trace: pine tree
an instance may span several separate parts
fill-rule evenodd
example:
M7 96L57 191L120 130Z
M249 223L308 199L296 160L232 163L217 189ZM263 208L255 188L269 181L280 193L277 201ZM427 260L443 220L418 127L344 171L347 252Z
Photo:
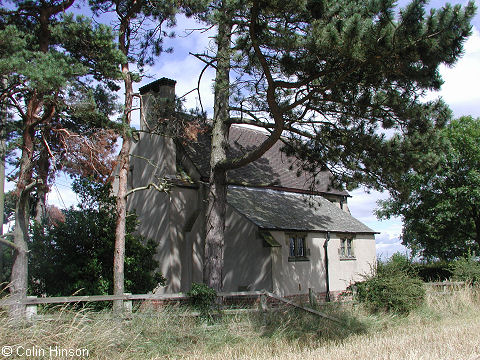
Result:
M211 3L209 16L204 17L218 27L216 56L197 54L206 64L215 65L217 71L212 141L209 207L207 211L204 280L211 287L221 290L222 282L226 181L226 172L257 160L278 141L286 142L286 153L294 153L304 161L304 170L313 173L328 169L334 176L334 185L356 186L363 184L378 188L393 187L398 176L412 167L424 165L415 156L435 138L434 130L448 122L451 113L442 101L422 103L421 97L428 90L438 90L443 82L438 70L440 64L453 65L462 52L463 44L471 30L470 22L475 12L473 1L465 7L447 5L439 10L425 11L426 1L415 0L397 15L394 2L389 0L359 1L337 1L319 0L282 2L253 0L249 2L222 1ZM234 123L254 125L269 131L269 135L263 143L238 158L226 158L229 126ZM386 137L386 131L397 132L406 136ZM231 74L239 74L232 80L228 79Z
M74 98L82 98L93 90L94 82L105 82L113 86L112 80L119 78L118 65L124 59L114 43L111 29L103 25L93 25L91 21L83 17L74 17L66 12L73 4L73 0L53 1L14 1L9 8L1 8L0 29L0 73L8 79L7 89L2 92L2 100L15 115L16 126L19 130L18 142L20 153L16 177L15 200L15 223L13 233L4 235L1 241L15 250L10 289L12 296L20 299L26 297L28 270L28 242L30 222L31 193L36 192L40 194L45 193L46 180L49 172L45 155L42 151L46 149L50 157L53 144L49 136L55 124L63 124L74 118L70 115L75 107L70 100ZM25 309L24 305L14 305L12 309L12 316L20 316ZM44 163L40 166L39 157Z
M134 96L133 83L140 80L139 74L132 71L130 66L137 65L141 71L145 64L153 64L155 59L163 50L162 43L163 39L167 34L161 27L174 25L174 18L175 8L170 1L118 0L105 1L101 0L91 0L90 3L97 16L103 12L113 10L117 16L119 26L118 37L118 46L126 58L120 65L125 91L125 98L119 133L122 140L121 149L117 157L118 183L116 208L117 218L115 232L114 267L113 272L113 289L114 295L123 295L124 288L125 236L126 231L127 193L128 175L130 167L130 152L133 140L131 123ZM114 311L122 311L123 301L114 301Z

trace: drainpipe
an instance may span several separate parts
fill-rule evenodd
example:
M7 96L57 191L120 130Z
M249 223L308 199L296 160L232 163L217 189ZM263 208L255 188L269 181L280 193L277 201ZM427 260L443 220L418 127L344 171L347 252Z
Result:
M328 243L330 239L330 233L328 230L326 234L326 239L324 243L325 260L325 264L326 284L326 294L325 301L328 302L330 301L330 290L329 271L328 252Z

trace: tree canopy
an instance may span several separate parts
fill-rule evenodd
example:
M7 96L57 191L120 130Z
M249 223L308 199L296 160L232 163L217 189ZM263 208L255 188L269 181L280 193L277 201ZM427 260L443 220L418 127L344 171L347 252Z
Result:
M93 101L95 84L102 82L114 89L114 82L120 75L117 65L125 59L113 40L113 31L107 26L95 23L83 16L75 17L65 11L73 5L74 0L26 1L10 1L9 6L0 8L0 73L8 82L3 88L0 99L9 111L13 112L18 133L16 159L18 170L15 175L15 225L12 234L3 235L0 240L15 250L10 287L12 295L19 298L26 297L28 273L28 244L30 225L29 210L31 206L31 193L37 196L37 215L40 222L45 210L45 199L51 174L50 165L59 155L66 139L72 135L67 127L66 119L84 121L106 117L94 115L99 112ZM25 310L24 305L11 306L11 316L18 316ZM89 114L88 119L78 116L82 114ZM96 147L90 146L90 153L94 152Z
M356 1L317 0L281 2L265 0L253 0L248 3L229 1L212 2L213 14L208 20L218 27L216 54L195 54L208 65L216 68L215 93L215 108L213 121L209 204L207 219L205 281L217 290L221 288L221 276L226 185L226 172L257 160L278 141L284 141L286 152L297 154L304 162L304 170L314 175L320 171L328 170L334 175L335 185L355 187L361 184L377 188L390 188L398 184L398 177L412 169L426 165L415 155L428 148L430 143L436 139L435 130L445 125L452 114L442 101L422 102L422 96L429 90L437 90L442 86L439 64L453 65L462 53L464 43L471 31L470 22L476 10L473 1L464 7L447 5L441 9L425 12L426 0L415 0L398 12L395 2L390 0ZM228 128L235 123L257 126L271 132L265 141L238 157L228 157Z
M254 1L248 13L243 16L239 26L243 31L237 41L247 78L243 75L236 85L240 90L232 100L238 100L232 108L240 117L231 122L246 122L271 129L276 136L279 128L290 138L290 145L308 161L306 169L329 169L342 184L365 184L376 187L389 186L389 174L398 173L407 169L415 163L409 153L417 151L424 134L444 125L451 113L442 101L422 102L421 97L429 90L439 90L443 82L439 72L439 64L453 65L462 53L464 43L471 31L470 21L475 11L474 3L469 3L465 8L447 5L441 9L425 12L426 1L416 0L398 12L393 1L381 0L368 2L311 0L305 3L301 1L282 4ZM386 137L385 132L400 132L404 137ZM236 159L232 165L244 162ZM408 143L415 138L416 144Z
M380 217L386 218L396 215L402 217L404 224L402 238L403 244L410 248L416 253L426 258L454 259L474 253L478 254L480 249L480 119L475 119L471 117L462 117L448 124L446 128L441 131L443 151L424 155L427 157L437 157L437 165L423 172L408 172L401 178L400 191L392 194L392 198L381 203L381 207L377 212Z

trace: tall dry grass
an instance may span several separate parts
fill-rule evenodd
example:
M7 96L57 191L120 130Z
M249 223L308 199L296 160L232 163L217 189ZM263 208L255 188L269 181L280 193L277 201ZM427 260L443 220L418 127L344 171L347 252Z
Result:
M480 295L478 291L470 287L445 295L427 294L426 304L406 317L383 314L371 315L359 306L350 305L344 306L336 305L322 306L321 310L342 319L342 324L336 324L297 310L286 309L266 314L246 314L235 316L226 316L211 326L188 315L186 309L172 307L134 313L131 318L115 318L108 312L99 313L88 310L70 310L65 307L49 311L49 317L20 325L12 323L6 316L0 314L0 349L4 346L47 349L55 346L68 349L89 349L89 359L311 359L325 358L330 359L451 359L480 360ZM31 359L50 358L39 356Z

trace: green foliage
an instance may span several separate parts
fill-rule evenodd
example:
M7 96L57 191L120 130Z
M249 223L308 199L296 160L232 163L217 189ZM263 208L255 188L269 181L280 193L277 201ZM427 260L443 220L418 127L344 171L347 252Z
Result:
M231 101L238 112L253 114L268 110L277 123L284 123L283 131L289 141L284 150L290 154L294 153L303 160L304 170L316 174L321 170L331 170L336 185L346 185L351 188L364 184L378 188L396 188L398 177L408 172L431 166L434 159L420 158L419 154L427 152L439 139L435 131L451 119L451 112L443 101L420 102L422 92L440 88L443 82L439 70L440 64L453 65L462 54L464 42L471 32L471 20L477 10L473 1L464 6L448 6L426 12L426 1L413 1L403 9L398 9L395 2L389 0L361 1L342 0L294 1L286 3L268 0L254 3L249 11L235 9L236 2L229 2L222 8L235 13L236 18L227 21L237 22L235 44L232 48L232 67L238 69L240 81L231 81ZM250 123L271 128L274 121L255 117ZM211 21L221 23L225 21L221 12ZM384 130L395 130L396 136L386 136Z
M194 308L200 312L200 316L208 321L212 321L214 313L219 311L216 306L216 301L217 295L215 290L202 283L192 283L191 290L187 294L190 298L191 304Z
M383 262L379 262L377 265L377 273L386 274L390 274L394 275L398 273L403 273L411 277L415 277L417 274L417 270L416 265L406 255L396 252L387 261Z
M0 28L0 39L5 39L0 48L2 55L0 62L0 73L8 76L10 84L19 93L35 90L47 96L52 95L57 91L64 91L75 82L82 78L84 86L87 74L97 80L105 80L118 79L120 75L117 64L124 60L123 55L116 49L112 32L110 28L104 25L93 25L92 21L82 16L73 17L70 13L49 18L50 34L38 34L38 38L32 33L39 24L35 24L32 28L13 23ZM40 47L42 42L48 44L50 48L46 49ZM6 22L14 22L10 18L6 17ZM47 5L35 4L40 8ZM59 99L57 94L55 99Z
M399 314L407 314L423 303L425 296L425 291L422 281L414 275L415 270L411 263L404 257L397 255L386 262L380 262L377 264L376 273L372 275L366 275L365 280L354 284L356 291L354 294L356 300L366 305L369 310L373 312L391 312Z
M473 284L480 284L480 263L478 258L471 257L463 257L453 262L451 266L452 267L453 279L459 281L464 281Z
M95 138L93 134L101 128L109 127L109 117L115 110L116 96L111 92L119 89L114 82L122 77L118 66L125 58L115 43L115 34L109 26L92 22L90 18L83 16L75 16L66 11L73 4L55 0L48 1L9 1L5 8L1 3L0 30L0 74L7 82L6 90L2 92L2 98L9 113L14 114L9 121L9 154L12 165L19 166L21 152L14 151L25 147L21 144L25 124L29 122L33 124L28 133L34 135L33 148L28 156L34 161L34 172L42 172L46 169L37 169L38 153L48 147L49 154L55 157L57 169L66 169L69 165L65 159L66 155L78 154L79 145L70 143L80 139L86 143ZM28 7L28 11L19 10ZM41 13L46 16L34 16ZM20 176L16 171L13 176Z
M163 41L165 37L174 37L174 33L169 33L163 29L173 27L176 22L175 15L179 5L171 0L165 0L152 2L148 1L123 0L119 1L105 0L89 0L89 5L95 15L101 19L105 12L115 12L118 22L122 23L123 28L120 28L119 41L124 43L120 46L127 57L127 61L123 62L135 63L142 74L145 66L146 65L153 65L157 57L164 52L171 52L172 48L164 48L164 43ZM139 82L141 79L140 73L130 73L134 82ZM123 36L125 40L120 40Z
M29 244L30 250L30 292L36 295L67 296L81 290L80 294L92 295L99 294L111 294L113 288L112 277L115 224L116 218L114 208L115 199L110 195L110 186L91 182L86 179L75 180L74 188L81 200L78 210L71 208L62 212L64 216L51 216L43 229L37 225L33 230L32 240ZM134 234L137 224L135 215L130 213L127 219L126 231L125 286L126 291L134 293L145 293L152 290L159 284L164 285L165 279L154 270L159 266L153 257L156 251L156 243Z
M445 261L438 261L434 262L431 262L423 264L415 264L415 268L416 268L418 276L425 282L434 282L450 280L452 278L453 274L450 263Z
M429 152L421 156L424 160L428 157L436 157L436 165L425 169L421 172L412 171L405 174L399 182L398 186L400 190L392 193L392 198L381 203L381 208L376 213L384 219L394 215L400 216L404 219L403 243L427 259L454 259L471 253L480 251L480 210L478 206L480 198L480 120L469 117L464 117L453 121L441 132L442 151L434 153Z

